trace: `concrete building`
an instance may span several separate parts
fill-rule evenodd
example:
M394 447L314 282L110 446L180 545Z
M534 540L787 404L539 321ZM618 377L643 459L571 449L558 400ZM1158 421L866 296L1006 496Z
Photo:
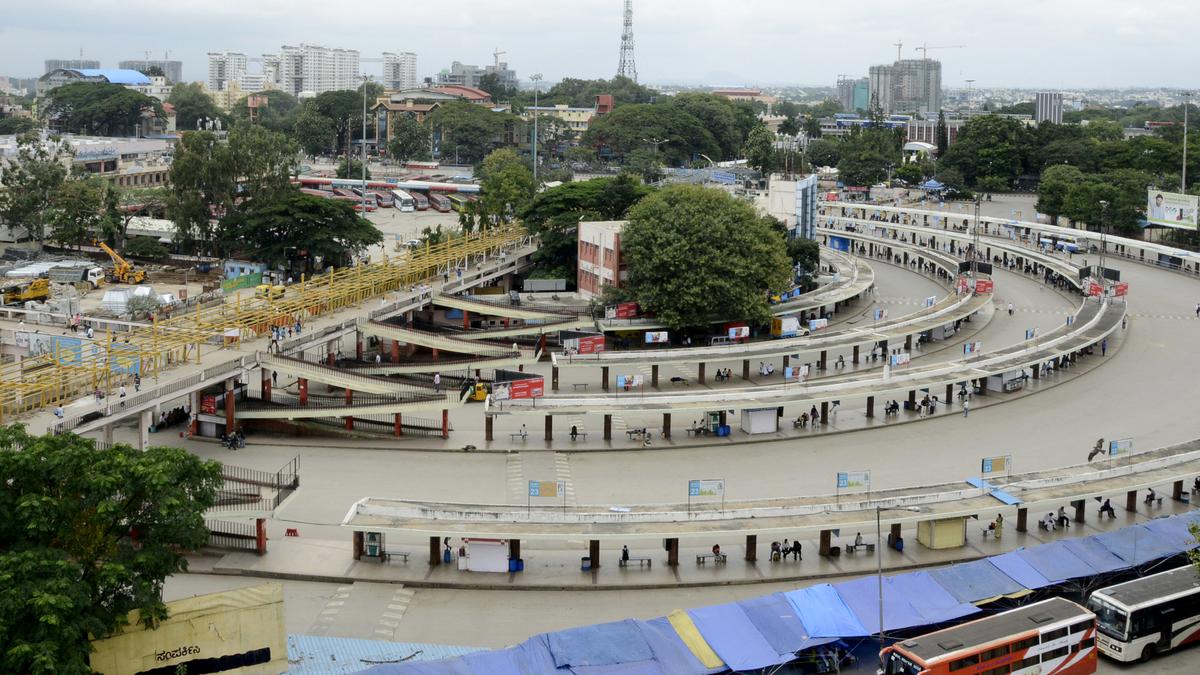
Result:
M587 131L591 120L596 114L596 108L586 108L570 107L565 104L558 104L553 106L530 106L524 109L521 117L531 121L535 115L539 117L551 117L562 121L569 129L577 134L581 134Z
M43 75L38 81L37 92L39 97L59 86L72 82L86 82L120 84L135 89L141 87L149 87L152 83L151 79L138 71L115 69L58 69Z
M768 213L785 224L791 238L799 238L814 239L817 219L818 177L815 173L799 179L787 179L779 175L772 175L768 184Z
M283 46L280 51L279 88L295 97L305 91L315 95L329 91L357 89L360 84L360 58L359 51L306 44L295 46Z
M628 221L592 221L594 222L579 222L577 236L578 254L577 287L580 296L586 298L600 297L604 286L620 287L628 276L626 266L622 258L620 242L623 229Z
M937 145L937 118L932 119L910 119L905 126L905 132L906 140L910 142L919 142ZM966 119L957 117L953 118L946 117L945 121L947 132L948 147L955 143L960 129L966 124Z
M125 60L118 63L119 68L135 70L145 73L150 68L155 67L161 70L169 82L176 83L183 81L182 70L182 62L177 60Z
M854 78L840 77L837 82L838 100L845 112L868 111L870 104L870 78Z
M418 87L417 72L417 54L410 52L403 52L397 53L383 52L383 69L381 82L386 90L400 91Z
M48 59L44 61L44 74L48 74L56 70L65 69L100 69L100 61L91 59Z
M752 103L759 102L771 106L778 102L778 97L765 94L760 90L751 88L718 88L711 91L713 95L720 96L735 102L747 102Z
M1056 124L1062 124L1063 95L1058 92L1037 92L1035 102L1035 112L1034 119L1035 123L1050 122Z
M173 90L173 86L168 78L161 76L152 76L149 83L138 85L131 85L128 87L146 95L159 100L165 102Z
M509 69L507 62L501 62L481 68L477 66L454 61L448 70L441 71L437 77L437 84L442 85L458 85L476 88L479 86L481 78L489 74L495 74L501 87L516 89L519 85L519 81L514 70Z
M227 51L219 53L208 52L208 73L206 83L207 91L214 92L223 91L235 82L239 82L246 72L248 59L245 54Z
M890 65L871 66L869 70L869 94L871 101L877 104L885 114L910 114L926 116L936 116L942 106L941 72L941 62L931 59L901 59Z

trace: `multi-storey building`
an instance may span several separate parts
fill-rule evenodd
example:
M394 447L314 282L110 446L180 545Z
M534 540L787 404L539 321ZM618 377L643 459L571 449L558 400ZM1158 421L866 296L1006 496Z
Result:
M45 68L43 74L48 74L56 70L65 69L100 69L100 61L91 59L48 59L44 61Z
M1039 92L1036 94L1034 123L1050 122L1056 124L1062 124L1062 117L1063 97L1061 93L1057 92Z
M220 53L208 52L208 74L206 82L207 89L211 92L218 92L223 91L230 87L232 83L239 83L246 72L248 59L245 54L227 51Z
M840 77L837 82L838 99L844 111L851 112L869 110L870 102L870 78L856 78Z
M941 65L939 61L926 59L901 59L890 65L876 65L869 69L869 92L872 104L879 106L883 113L914 114L934 117L941 109L942 100L941 79Z
M418 87L416 70L417 54L410 52L403 52L397 53L383 52L383 61L382 84L386 90L402 91Z
M508 68L507 62L501 62L481 68L477 66L454 61L449 69L439 73L437 77L437 83L441 85L458 85L477 88L482 77L491 74L496 75L498 83L501 87L513 89L518 88L519 82L515 71Z
M603 292L603 286L619 287L628 279L628 273L621 254L621 235L624 227L628 221L579 222L577 233L578 258L577 281L577 288L581 297L588 298L599 297Z
M305 44L297 46L283 46L279 55L280 67L279 89L298 97L303 91L315 94L337 90L356 89L359 85L359 51Z
M144 73L151 68L156 68L160 70L169 82L176 83L183 81L182 72L182 62L177 60L167 60L125 60L118 63L120 69L127 69L136 70Z

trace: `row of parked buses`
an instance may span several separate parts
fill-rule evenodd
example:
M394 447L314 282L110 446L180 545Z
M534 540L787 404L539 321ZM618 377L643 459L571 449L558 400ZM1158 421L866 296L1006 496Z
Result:
M1144 576L1095 591L1088 599L1086 608L1064 598L1053 598L899 642L885 648L880 655L880 675L986 675L1025 674L1086 675L1096 672L1099 653L1116 661L1145 661L1181 646L1200 641L1200 576L1194 566L1189 565L1157 574Z
M470 203L478 198L473 195L467 195L451 192L407 190L394 188L385 183L379 184L368 182L365 199L363 187L340 186L327 179L303 177L296 181L303 193L335 199L352 203L356 211L362 211L364 207L369 212L382 208L395 208L402 212L423 211L431 209L439 212L464 211Z

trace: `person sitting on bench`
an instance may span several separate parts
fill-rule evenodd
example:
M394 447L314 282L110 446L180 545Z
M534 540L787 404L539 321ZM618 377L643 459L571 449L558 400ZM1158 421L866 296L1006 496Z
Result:
M572 425L570 432L570 437L572 441L576 441L579 434L578 429L576 425Z
M1065 528L1069 524L1070 520L1065 511L1065 507L1060 506L1057 514L1056 521L1056 526L1060 528Z
M1200 476L1197 476L1194 480L1192 491L1200 492Z
M771 546L770 560L773 562L777 562L781 560L781 545L779 541L772 541Z
M1054 515L1051 511L1046 517L1039 521L1039 528L1049 531L1055 531L1055 524Z
M1144 504L1152 504L1156 498L1156 492L1152 487L1148 489L1148 492L1144 500Z
M1115 511L1113 508L1109 499L1105 498L1103 503L1100 508L1099 513L1101 516L1107 513L1111 517L1115 519Z

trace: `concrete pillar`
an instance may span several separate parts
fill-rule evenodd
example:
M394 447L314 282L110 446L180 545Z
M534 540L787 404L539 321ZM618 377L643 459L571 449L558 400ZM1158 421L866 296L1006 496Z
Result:
M469 317L469 311L463 309L462 318L462 329L465 331L470 328ZM507 320L506 322L506 328L507 326Z
M509 539L509 556L511 560L519 560L521 557L521 544L519 539Z
M357 561L361 559L364 552L364 535L363 531L357 530L353 532L352 543L352 553L353 559Z
M827 366L827 350L821 350L817 367L818 370L825 370Z
M308 399L308 382L306 378L298 378L298 388L299 406L306 406Z
M1074 509L1074 522L1081 523L1085 523L1085 500L1081 499L1077 500L1073 500L1071 503Z
M607 441L612 439L612 414L605 414L603 417L603 439Z
M1129 512L1136 512L1137 508L1137 490L1131 490L1127 492L1125 510Z
M448 409L442 409L442 439L448 439L449 429Z
M830 554L831 544L831 538L832 534L830 530L821 530L819 536L819 543L818 554L822 556L827 556Z
M231 433L236 429L234 385L234 380L230 378L225 380L225 419L226 433Z
M391 340L391 361L394 363L398 363L400 360L400 342L395 340Z
M856 344L853 348L852 357L852 364L858 365L860 361L860 346Z
M601 369L602 389L606 392L609 388L609 366L602 366Z
M267 552L267 538L265 524L266 518L257 518L255 522L256 532L256 553L261 556Z
M662 431L662 435L664 439L670 438L671 434L671 413L663 413Z
M364 355L364 348L363 343L362 336L361 332L356 332L355 343L355 354L356 360L361 361Z
M757 535L746 535L745 548L745 555L744 559L749 562L756 562Z
M1018 508L1017 515L1016 531L1022 533L1027 532L1028 508L1022 507Z
M702 385L705 384L705 364L702 362L698 364L698 383Z
M552 366L552 391L558 392L559 387L559 368L556 366Z
M494 441L493 434L493 429L494 417L490 415L485 415L485 440L489 442Z
M326 354L326 364L333 367L336 363L336 349L334 341L331 341L326 344L327 353Z
M261 375L261 392L262 400L268 404L271 400L271 391L272 383L270 373L266 368L260 369Z
M894 542L902 538L901 525L898 523L892 523L890 529L887 540L889 546L892 546Z
M429 566L436 566L441 564L441 538L436 536L431 536L429 539Z
M829 405L828 401L823 401L820 408L821 420L821 425L824 426L828 424L828 417Z
M149 447L149 434L150 428L156 421L153 415L153 411L149 409L141 411L139 418L140 419L139 430L139 440L138 449L144 451Z
M436 362L440 360L439 355L439 351L436 347L431 350L432 352L432 360Z
M1036 363L1031 366L1031 377L1035 380L1039 380L1040 378L1041 363Z
M916 405L916 391L911 389L908 393L908 402L911 408Z
M977 380L979 387L978 395L982 397L987 395L986 378L978 378Z
M599 540L593 539L589 541L589 555L591 562L591 568L593 572L600 567L600 544Z
M790 355L784 355L782 358L782 368L785 369L790 366Z
M750 380L750 360L746 359L742 359L742 376L744 380Z
M197 390L192 392L190 399L191 403L191 419L189 423L189 432L192 436L198 434L199 429L198 424L198 417L200 410L201 392Z
M553 419L552 415L547 414L545 417L544 429L545 431L544 439L548 442L552 441L553 437Z
M1173 482L1172 495L1172 499L1176 501L1182 501L1183 494L1184 490L1184 482L1181 480Z
M656 364L652 366L651 380L652 379L651 385L654 389L658 387L659 379L659 366Z
M402 413L395 413L394 418L394 435L397 437L401 437L403 434Z
M945 395L943 403L948 406L953 400L953 384L947 384L945 390Z
M665 540L665 544L667 551L667 565L673 567L679 565L679 542L678 538L668 538Z
M719 425L723 426L727 425L727 418L728 410L721 410L719 413Z
M905 336L905 352L911 351L913 342L913 336L910 334Z
M873 395L867 397L866 416L868 418L874 418L874 408L875 398Z
M348 407L353 404L353 391L349 388L345 388L345 401ZM354 417L348 414L345 418L345 428L352 431L354 428Z

